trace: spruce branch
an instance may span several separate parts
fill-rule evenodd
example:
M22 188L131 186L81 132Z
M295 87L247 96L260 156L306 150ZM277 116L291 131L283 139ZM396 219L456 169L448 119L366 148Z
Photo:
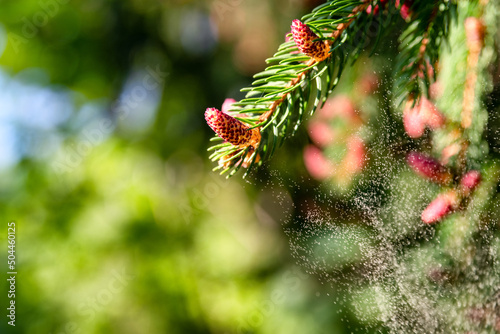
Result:
M400 35L400 52L396 60L395 81L395 90L396 104L400 105L405 101L410 102L412 106L418 103L421 96L429 97L429 88L432 82L434 82L436 73L435 66L439 59L438 52L442 43L446 38L450 22L456 9L456 5L447 0L436 0L432 1L423 1L415 2L411 9L411 14L405 13L405 15L411 15L412 21L409 27Z
M479 184L482 177L482 171L471 169L471 167L478 168L478 161L473 161L474 153L480 147L487 150L481 140L484 123L480 119L485 116L481 106L480 99L490 88L485 77L489 63L480 57L483 49L487 50L492 44L486 45L486 19L484 7L489 1L477 1L475 2L458 2L457 24L453 28L453 35L451 41L455 51L453 56L442 49L443 57L443 66L448 66L448 71L445 84L440 74L440 83L446 85L446 90L440 98L441 106L447 117L442 131L433 133L433 144L441 156L442 167L450 168L453 172L453 184L442 188L440 193L423 212L422 219L425 223L435 223L445 219L453 211L466 211L474 188ZM408 120L408 115L405 110L404 117L405 129L408 124L413 125L406 129L409 137L419 137L422 133L422 128L416 127ZM463 78L456 73L462 68ZM449 71L449 63L453 64L453 70ZM452 164L450 158L455 156L457 157ZM426 96L421 96L419 100L426 100ZM491 28L491 20L488 28Z
M229 175L233 175L242 166L248 168L245 177L254 165L272 156L277 146L281 145L286 137L295 133L307 113L312 114L334 89L337 84L348 59L355 60L362 50L358 47L352 50L353 45L363 45L367 36L357 37L356 33L366 28L368 24L373 23L373 15L366 14L366 8L380 1L352 0L328 1L303 17L301 21L297 20L292 23L292 39L282 44L275 55L266 61L270 66L260 73L254 75L255 80L250 87L241 90L248 93L244 99L233 104L229 112L234 120L241 123L227 122L247 131L259 131L259 140L238 142L236 145L222 136L221 125L214 141L225 140L223 144L217 144L208 149L215 151L209 158L220 163L214 170L222 169L221 174L231 171Z
M431 82L435 77L434 65L438 59L438 50L441 43L446 36L453 6L448 0L435 0L431 2L422 2L404 1L399 7L399 2L376 0L341 0L337 1L327 1L299 20L292 21L292 32L286 36L294 38L280 45L277 54L265 61L270 65L262 72L254 75L255 80L250 87L241 90L246 93L245 98L233 104L229 112L234 120L224 124L232 124L245 131L239 132L241 136L254 138L254 140L231 141L220 134L231 132L223 129L223 123L219 125L218 131L212 127L224 143L213 146L214 153L209 158L218 162L222 173L230 172L232 176L241 166L248 168L244 178L255 164L269 159L288 136L293 135L303 121L305 114L312 114L319 106L323 105L336 86L348 61L355 61L362 52L366 41L370 39L366 33L372 24L378 24L375 47L379 41L393 17L387 8L400 8L401 14L406 21L413 20L401 38L401 51L397 64L398 79L396 83L397 96L410 102L412 106L426 104L420 96L426 96ZM441 126L443 122L438 113L429 111L428 125L433 128ZM250 135L245 132L257 133L260 135Z

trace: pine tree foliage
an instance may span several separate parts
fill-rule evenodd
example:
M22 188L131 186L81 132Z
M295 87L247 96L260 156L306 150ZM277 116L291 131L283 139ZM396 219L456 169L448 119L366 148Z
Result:
M396 60L396 66L394 78L395 86L395 96L396 104L401 105L409 96L412 100L416 100L421 95L429 96L429 88L432 82L436 82L434 66L438 62L440 46L446 40L450 24L453 17L456 17L456 5L449 2L417 1L412 8L413 12L412 17L408 27L404 30L399 39L400 51Z
M325 61L317 61L300 52L290 34L288 36L289 40L281 44L274 56L266 60L269 66L264 71L254 75L255 80L251 87L243 88L242 92L247 92L246 97L233 105L229 112L233 117L246 125L250 129L259 129L263 140L257 145L233 145L216 136L211 140L216 143L208 150L213 152L209 157L220 165L214 169L232 175L243 166L247 168L245 176L258 164L269 159L286 138L293 135L307 116L313 114L317 108L321 106L336 87L346 65L355 61L368 45L374 52L379 42L401 19L399 15L398 1L382 1L343 0L339 1L328 1L300 19L317 35L316 42L326 41L330 49L330 55ZM411 20L407 18L408 27L401 36L401 53L397 60L396 91L400 104L408 95L414 99L424 93L426 96L435 72L431 68L437 60L439 47L445 39L456 3L446 0L435 1L416 1L411 7ZM367 33L372 29L376 29L376 36ZM380 9L376 11L366 10L370 7Z

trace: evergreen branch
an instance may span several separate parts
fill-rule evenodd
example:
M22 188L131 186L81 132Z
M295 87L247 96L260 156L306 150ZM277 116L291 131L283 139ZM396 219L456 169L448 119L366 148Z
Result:
M216 145L215 152L209 157L218 162L224 173L233 167L230 176L241 167L248 168L246 176L254 165L266 160L272 156L277 146L281 145L286 137L294 134L303 120L306 113L312 114L326 99L336 86L348 60L355 61L362 51L367 39L366 32L371 24L379 22L383 19L385 28L392 18L390 14L385 17L367 13L386 8L388 2L360 0L343 0L327 2L303 17L303 23L297 19L291 24L293 40L288 40L280 46L274 56L265 61L270 65L262 72L254 75L255 80L250 87L241 89L246 93L245 99L233 104L229 111L238 116L219 115L220 123L209 123L212 128L226 143ZM433 65L437 62L439 46L446 37L453 10L456 6L448 0L434 0L430 2L415 2L403 12L403 6L400 12L405 19L411 18L412 22L400 37L401 51L397 59L396 73L398 78L395 82L396 92L400 104L406 99L412 106L417 102L422 104L421 97L428 94L429 87L435 76L435 71ZM376 45L386 30L379 27L376 39ZM234 138L233 130L237 132L243 139ZM224 125L230 125L234 128L228 129ZM438 118L437 124L443 120Z
M412 105L416 103L421 96L428 96L428 92L430 85L435 79L436 72L434 66L437 62L439 57L438 53L441 43L445 40L449 27L450 20L455 9L455 5L446 0L437 0L426 2L416 2L412 8L410 13L412 21L411 25L400 35L400 52L396 60L396 72L395 91L397 104L401 105L405 100L410 101Z
M286 91L281 94L279 98L273 102L268 111L261 115L259 119L261 125L267 121L273 114L279 106L287 97L291 91ZM294 88L308 72L308 71L303 71L298 73L297 76L294 76L286 87L287 88ZM311 59L306 63L306 67L310 70L312 66L318 63L313 59Z
M228 111L240 116L228 116L226 124L237 124L238 129L252 132L252 140L232 142L223 136L229 133L219 124L211 124L212 129L227 142L211 147L215 152L209 157L214 161L219 161L219 166L215 169L223 169L223 173L232 168L231 176L242 166L248 168L246 176L253 166L270 157L287 136L294 133L302 121L305 113L313 113L333 90L338 82L346 62L349 58L354 60L362 50L356 45L362 45L367 36L360 36L356 33L363 30L373 20L366 20L365 10L371 3L365 0L345 0L341 1L330 1L318 7L302 19L307 25L297 20L292 24L293 41L287 41L280 46L277 53L265 62L271 65L260 73L254 75L255 80L250 87L241 90L248 93L244 99L234 104Z

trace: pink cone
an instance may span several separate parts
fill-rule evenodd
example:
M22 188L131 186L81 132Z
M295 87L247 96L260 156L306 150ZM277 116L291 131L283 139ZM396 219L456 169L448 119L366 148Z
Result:
M373 15L377 15L379 12L379 5L381 5L384 10L388 2L388 0L380 0L378 4L374 6L371 4L367 7L366 12L369 14L371 14L373 11Z
M338 116L343 117L349 119L354 119L359 120L359 116L356 112L355 107L353 103L350 98L344 95L338 95L329 99L323 108L318 111L318 117L325 119L332 119Z
M431 129L435 129L439 128L443 126L445 122L445 117L439 111L434 104L425 97L421 97L419 103L420 113L424 121Z
M377 15L379 12L379 6L377 5L374 6L370 4L366 9L366 13L369 14L371 14L373 11L373 15Z
M365 164L366 158L366 151L363 140L357 136L353 136L348 139L347 146L347 153L342 164L346 166L352 174L356 174L362 170Z
M229 109L233 108L232 107L232 104L238 102L234 99L230 98L226 98L223 104L222 105L221 111L225 113L228 113Z
M304 155L304 162L307 170L312 177L318 180L323 180L328 178L332 176L333 172L333 166L331 162L325 157L320 149L312 145L310 145L305 148Z
M322 122L316 121L311 121L308 126L309 133L310 137L315 144L320 147L324 147L330 144L334 141L335 134L331 127L326 124Z
M446 167L442 165L434 159L421 153L417 152L410 152L407 157L407 161L410 167L418 174L423 177L431 180L434 182L441 184L446 184L452 181L452 176Z
M207 108L205 112L205 118L208 125L219 137L232 144L238 146L248 146L250 145L256 147L259 145L261 138L260 131L256 128L250 129L247 125L233 117L215 108Z
M413 99L409 99L406 104L403 114L403 121L406 133L412 138L418 138L423 135L426 126L432 129L436 129L442 127L445 123L446 119L439 111L433 103L424 97L420 97L418 103L412 107L413 103Z
M291 31L295 42L300 52L301 52L319 62L324 60L330 56L330 48L328 44L324 41L316 41L319 37L305 24L298 20L292 20Z
M481 180L481 174L479 171L475 170L470 170L472 171L469 171L464 175L460 181L460 184L461 188L464 192L464 193L468 194L472 191L480 184Z
M414 0L405 0L399 1L401 0L396 0L396 5L395 3L396 8L400 9L400 13L403 19L406 20L411 16L412 12L411 8L413 4ZM401 8L400 6L400 2L402 2Z
M422 136L425 130L425 122L422 117L420 113L419 108L415 106L415 107L411 108L411 104L407 102L407 106L403 112L403 123L405 130L409 137L414 138L418 138Z
M431 224L436 222L442 219L447 215L453 210L454 210L457 204L457 198L455 192L450 192L448 193L440 194L431 202L421 214L421 218L424 223Z

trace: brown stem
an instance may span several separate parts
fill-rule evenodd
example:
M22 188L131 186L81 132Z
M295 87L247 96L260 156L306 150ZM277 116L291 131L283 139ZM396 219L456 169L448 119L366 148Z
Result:
M477 67L480 55L484 42L484 26L480 19L471 17L466 20L465 25L467 46L469 50L467 58L466 79L463 98L463 106L461 116L461 127L462 139L461 148L459 155L458 163L460 174L466 173L467 153L469 144L467 140L464 136L464 131L472 125L472 115L475 97L475 88L477 81ZM489 2L484 0L480 3L484 6Z
M463 100L463 107L461 117L461 124L463 129L466 129L470 127L472 123L472 115L475 97L475 89L477 81L477 67L481 50L483 46L484 30L483 32L484 27L479 19L470 17L465 21L466 28L467 44L469 51L467 59L467 69Z
M425 72L424 74L425 65L424 67L425 54L429 41L428 34L429 36L429 31L433 24L435 18L438 12L437 8L435 8L432 13L428 22L428 24L425 32L423 35L421 45L420 45L418 57L416 63L417 70L416 72L416 76L424 78L426 74ZM430 66L434 66L431 63Z
M367 0L365 0L363 4L356 6L351 13L347 16L350 19L347 22L338 24L337 26L337 30L331 36L335 39L330 41L329 42L330 46L342 33L342 32L346 30L354 20L355 19L355 15L362 11L365 11L368 6L370 5L371 1Z
M475 95L475 87L477 79L476 68L479 56L479 54L474 53L470 53L467 60L467 72L464 92L463 101L463 106L461 118L461 124L464 129L470 128L472 121L472 112L474 103Z
M267 111L260 116L259 121L263 123L273 114L276 109L285 99L289 92L287 93L283 93L278 100L275 100L268 111ZM297 77L291 80L289 84L285 87L289 88L297 84L308 71L304 71L300 73L299 73ZM312 66L316 62L315 60L311 58L306 64L307 67Z

